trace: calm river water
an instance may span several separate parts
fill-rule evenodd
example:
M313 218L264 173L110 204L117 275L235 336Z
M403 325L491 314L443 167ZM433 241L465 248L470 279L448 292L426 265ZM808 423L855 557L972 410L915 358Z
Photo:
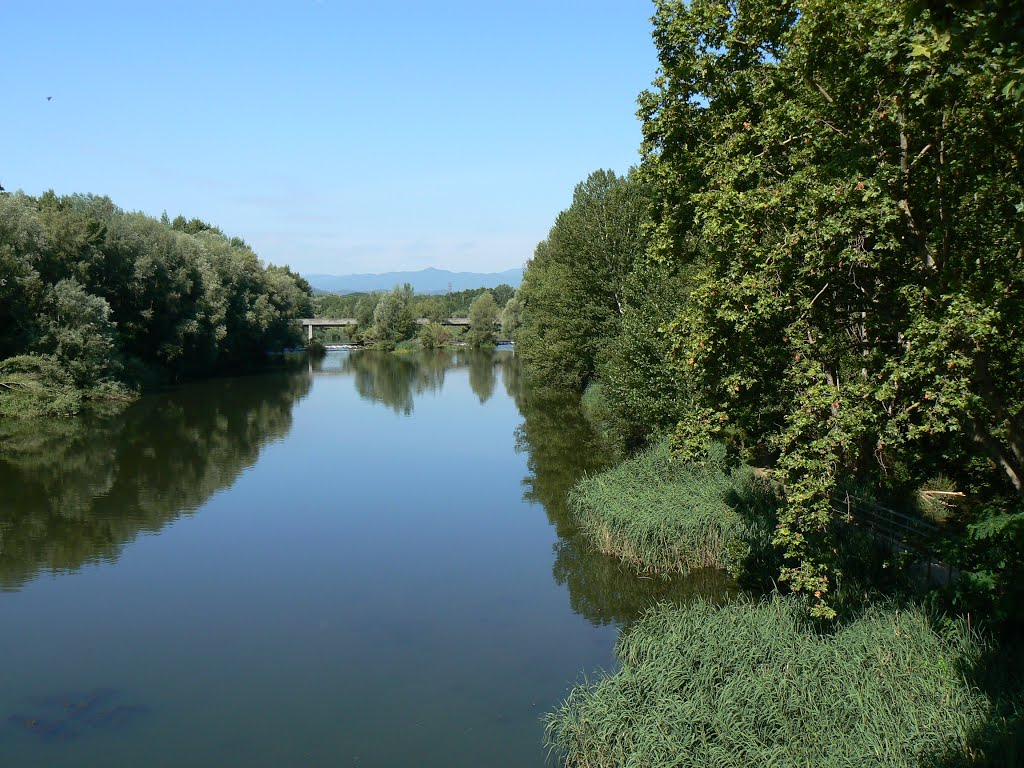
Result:
M563 495L580 474L599 469L606 458L574 401L541 401L525 390L513 352L400 355L366 351L332 353L319 365L281 372L193 384L143 399L116 416L0 424L0 766L539 766L545 763L541 719L585 673L612 666L614 642L620 627L657 599L681 599L717 584L642 580L574 538Z

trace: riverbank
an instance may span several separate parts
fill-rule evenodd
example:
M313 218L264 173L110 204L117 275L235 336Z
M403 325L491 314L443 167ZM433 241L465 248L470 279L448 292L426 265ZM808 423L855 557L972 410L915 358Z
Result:
M0 418L67 417L78 413L88 405L103 405L116 407L134 401L138 396L137 392L115 381L104 381L89 387L78 387L74 380L55 358L47 356L23 355L0 360Z
M192 381L230 377L247 374L265 373L295 367L307 356L301 349L297 354L287 351L269 354L249 365L211 370L207 376L184 376L173 382L162 381L155 372L145 378L145 383L130 385L111 377L82 387L55 356L33 354L16 356L0 360L0 418L70 417L88 411L112 412L127 406L144 394Z
M745 596L724 605L659 605L623 631L616 650L620 670L577 685L546 719L546 741L567 768L595 768L628 765L729 768L749 765L817 767L872 765L899 768L918 766L1017 765L1024 759L1018 642L988 627L981 633L964 619L943 619L936 608L952 597L936 591L924 592L896 565L900 557L863 530L847 524L837 542L844 581L834 597L844 616L836 624L811 620L805 599L776 593L772 579L780 570L780 556L771 543L778 497L744 465L729 465L723 445L714 445L701 462L674 462L667 439L608 469L579 480L567 495L575 523L597 551L618 558L640 573L662 575L703 569L727 571L749 588Z
M915 605L884 604L870 607L854 620L826 631L806 618L806 610L795 600L776 597L760 602L741 601L719 606L703 602L684 607L662 605L653 609L621 636L616 651L621 670L578 686L547 719L547 740L569 767L668 766L683 768L874 766L908 768L912 766L1015 765L1021 756L1009 735L1020 722L999 711L996 697L978 687L978 674L988 648L963 620L936 624L926 611Z

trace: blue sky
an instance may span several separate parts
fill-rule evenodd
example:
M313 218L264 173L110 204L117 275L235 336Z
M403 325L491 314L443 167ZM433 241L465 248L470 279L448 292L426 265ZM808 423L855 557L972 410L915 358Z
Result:
M657 58L650 37L650 0L510 2L343 2L339 0L279 0L275 2L71 2L0 0L0 40L4 56L0 109L0 182L9 190L105 193L124 209L197 216L247 240L268 262L286 263L306 273L376 272L431 267L492 272L521 265L571 198L573 186L599 167L623 172L638 161L640 130L635 100L656 74Z

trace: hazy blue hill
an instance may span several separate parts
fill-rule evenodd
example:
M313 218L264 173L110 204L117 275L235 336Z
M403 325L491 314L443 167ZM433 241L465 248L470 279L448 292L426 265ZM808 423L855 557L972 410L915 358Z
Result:
M309 274L303 275L315 289L326 292L343 293L389 290L397 284L411 283L416 293L442 293L482 287L495 287L501 284L508 284L517 289L521 281L523 269L517 268L495 273L455 272L433 268L417 271L390 272L379 274L357 274L343 275Z

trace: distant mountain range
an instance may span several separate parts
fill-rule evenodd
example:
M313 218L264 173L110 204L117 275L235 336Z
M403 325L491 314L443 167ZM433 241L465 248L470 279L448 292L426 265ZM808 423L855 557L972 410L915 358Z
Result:
M457 272L432 268L417 271L390 272L378 274L355 274L345 275L307 274L303 275L316 291L343 294L350 293L389 290L395 286L410 283L416 293L444 293L482 287L492 288L505 283L517 289L522 279L523 269L517 268L495 273Z

